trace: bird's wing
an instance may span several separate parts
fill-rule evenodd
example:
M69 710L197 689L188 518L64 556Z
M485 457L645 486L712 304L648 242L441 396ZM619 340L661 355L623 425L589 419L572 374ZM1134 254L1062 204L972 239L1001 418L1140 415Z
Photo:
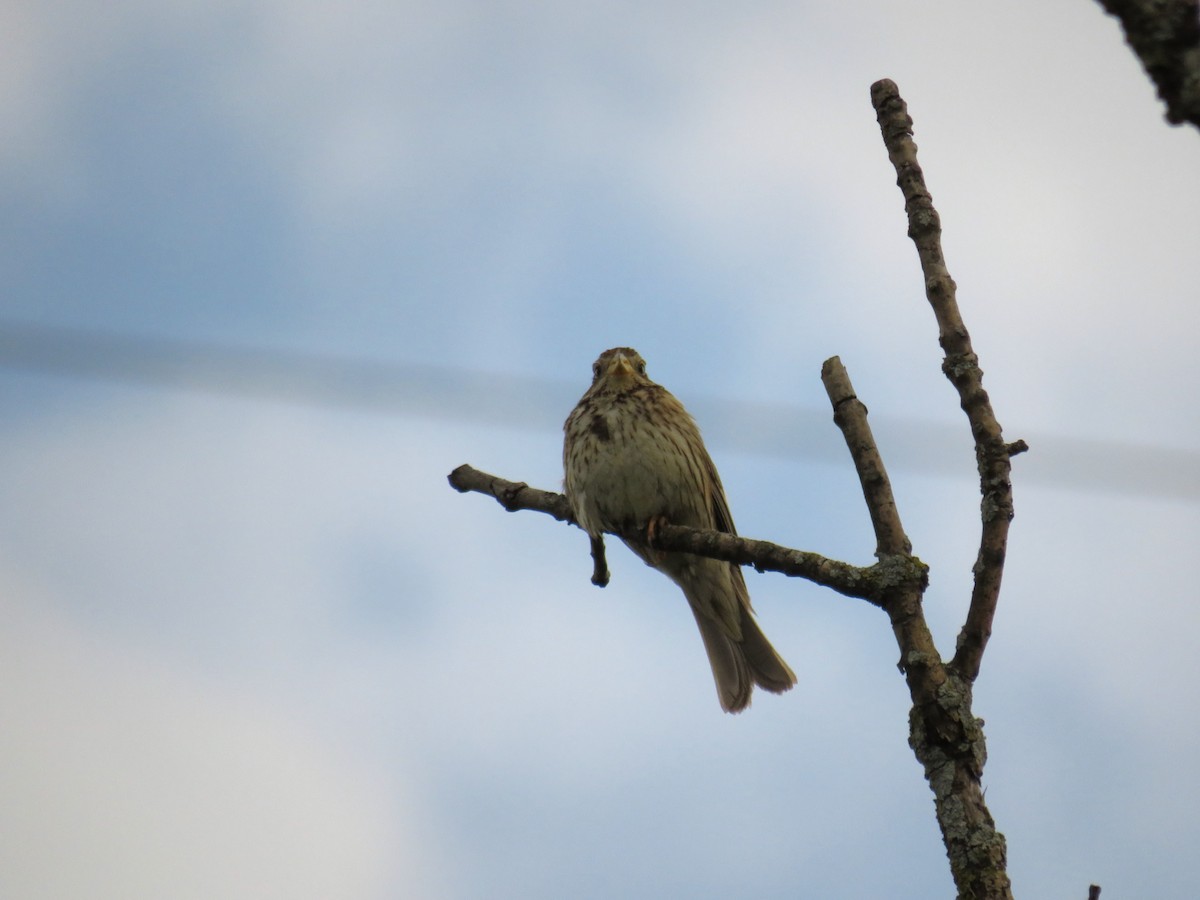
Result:
M714 529L723 532L736 535L737 534L719 475L715 465L705 451L704 458L704 463L711 488L711 505Z

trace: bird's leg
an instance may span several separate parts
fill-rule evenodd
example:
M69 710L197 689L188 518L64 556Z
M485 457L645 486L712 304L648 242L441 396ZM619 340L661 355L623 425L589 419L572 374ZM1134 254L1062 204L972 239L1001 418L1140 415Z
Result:
M609 583L610 575L607 567L604 540L602 534L590 536L591 548L591 554L594 566L591 581L594 585L603 588Z

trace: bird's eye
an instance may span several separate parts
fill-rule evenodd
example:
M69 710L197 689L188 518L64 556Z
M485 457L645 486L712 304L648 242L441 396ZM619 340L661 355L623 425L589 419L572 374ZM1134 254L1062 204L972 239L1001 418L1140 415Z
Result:
M598 361L593 364L593 373L594 379L599 379L601 372L601 366Z
M638 360L636 364L636 371L641 375L645 375L646 371L646 365L644 361Z

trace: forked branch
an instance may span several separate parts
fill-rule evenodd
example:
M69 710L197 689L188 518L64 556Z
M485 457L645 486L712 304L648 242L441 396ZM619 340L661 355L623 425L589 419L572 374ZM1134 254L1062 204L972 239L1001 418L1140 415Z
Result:
M947 269L941 246L941 226L917 158L911 119L895 84L886 78L872 85L871 95L881 133L905 200L909 236L917 247L928 298L939 326L939 340L945 355L942 369L956 390L974 436L981 489L982 535L974 570L975 580L965 623L959 635L955 657L944 667L929 639L929 654L905 647L905 639L923 642L928 632L919 603L891 613L903 659L919 658L926 671L907 674L913 705L910 715L910 742L934 794L937 816L960 898L1011 900L1011 886L1006 869L1006 841L996 827L984 800L981 780L987 752L981 722L972 712L972 689L990 633L1000 589L1009 524L1013 514L1009 458L1026 449L1023 442L1006 445L982 382L982 373L956 302L956 286ZM896 628L899 614L908 626L907 634Z
M956 653L949 666L972 683L976 679L991 630L1001 584L1009 527L1013 512L1010 457L1027 449L1023 441L1006 444L982 380L983 374L956 301L956 286L947 269L941 246L941 225L917 158L917 148L912 136L912 121L893 81L883 79L872 86L871 94L881 131L902 192L909 224L908 233L916 246L923 273L927 297L939 327L939 342L945 354L942 370L956 390L974 436L981 491L982 536L974 570L975 579L967 616L958 638Z
M960 898L1012 900L1006 868L1006 846L984 802L981 779L986 753L981 721L972 712L971 691L987 643L998 598L1012 508L1009 457L1026 449L1022 441L1006 444L982 382L982 373L956 303L955 288L942 256L939 221L917 161L910 117L894 83L885 79L872 86L872 98L887 149L905 199L910 235L916 245L945 356L943 370L957 391L974 435L982 496L982 531L971 601L952 662L944 664L927 626L920 601L927 582L925 565L912 554L881 457L868 424L865 406L859 402L847 373L835 356L823 365L822 380L856 468L875 533L877 564L861 568L814 554L724 533L663 524L655 525L653 544L663 550L683 551L804 578L848 596L864 599L887 611L900 651L900 664L912 696L909 741L933 791L937 816ZM495 497L507 510L538 510L565 522L574 522L566 497L493 476L463 465L449 475L450 484L460 491L475 491ZM602 585L608 580L602 551L593 540L594 583ZM620 536L645 541L647 532Z

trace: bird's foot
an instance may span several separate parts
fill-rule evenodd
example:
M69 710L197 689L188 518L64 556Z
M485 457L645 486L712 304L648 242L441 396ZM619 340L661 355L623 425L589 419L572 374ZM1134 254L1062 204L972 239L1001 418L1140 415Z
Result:
M660 515L649 519L646 526L646 545L658 556L662 554L655 546L657 534L659 529L670 524L669 520L664 516Z

